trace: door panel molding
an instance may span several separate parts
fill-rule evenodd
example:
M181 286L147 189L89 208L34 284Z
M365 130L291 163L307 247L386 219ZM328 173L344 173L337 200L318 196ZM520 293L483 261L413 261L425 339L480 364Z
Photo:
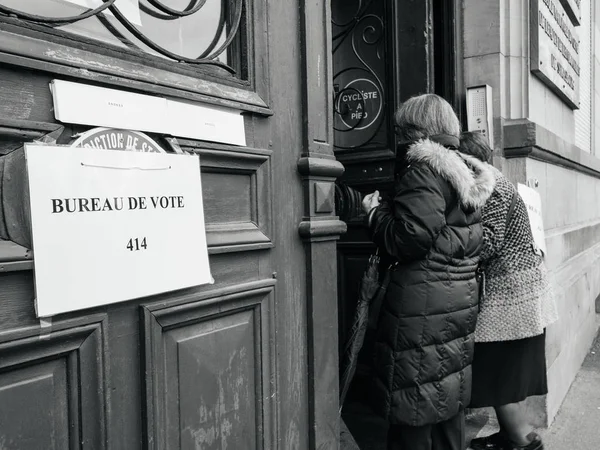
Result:
M67 447L48 447L57 449L62 448L77 449L83 447L91 449L106 449L106 443L104 341L105 315L96 315L86 318L89 324L67 328L83 320L59 322L50 332L39 326L0 335L0 416L8 420L14 418L15 424L0 428L0 441L12 442L12 433L22 442L32 442L35 446L41 442L67 444ZM33 427L20 428L21 415L39 420ZM32 391L40 394L32 403Z
M4 117L0 117L0 136L2 137L2 141L9 140L14 140L20 143L33 141L51 132L56 131L63 127L63 124L57 123L45 122L21 119L16 119Z
M276 379L273 338L274 290L275 279L255 282L214 291L193 302L151 310L152 306L142 308L141 315L144 336L142 353L144 366L145 444L148 449L164 450L199 445L207 449L218 449L226 442L235 449L243 439L248 448L274 448L276 428L275 403L276 388L274 384ZM184 388L201 377L203 385L194 391ZM185 398L184 392L195 397Z
M182 147L199 155L203 178L204 204L207 239L210 254L225 253L272 248L271 198L271 151L246 147L242 149L230 148L208 148L202 144L184 140Z

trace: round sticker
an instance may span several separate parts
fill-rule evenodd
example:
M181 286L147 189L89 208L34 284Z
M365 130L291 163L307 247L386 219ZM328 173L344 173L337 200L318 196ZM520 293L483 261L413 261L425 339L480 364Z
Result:
M70 146L77 147L113 150L119 150L140 152L167 153L162 147L146 135L140 132L122 129L104 128L94 128L84 133L73 142Z
M383 104L381 91L373 81L365 78L359 78L349 82L338 94L336 107L341 121L348 129L355 130L363 130L368 128L376 122L381 113Z

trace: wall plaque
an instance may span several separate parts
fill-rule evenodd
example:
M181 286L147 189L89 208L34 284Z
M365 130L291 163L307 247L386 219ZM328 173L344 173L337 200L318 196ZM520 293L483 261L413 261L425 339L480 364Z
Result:
M138 0L115 0L114 6L132 23L138 26L142 26L140 7ZM89 9L94 9L103 5L103 0L63 0L63 2L70 3ZM104 13L113 16L113 14L109 8L104 11Z
M565 11L573 23L573 24L577 26L581 24L581 0L560 0L561 4L562 4Z
M573 109L579 109L580 60L579 53L579 35L567 13L559 0L531 0L531 45L531 70L567 104Z

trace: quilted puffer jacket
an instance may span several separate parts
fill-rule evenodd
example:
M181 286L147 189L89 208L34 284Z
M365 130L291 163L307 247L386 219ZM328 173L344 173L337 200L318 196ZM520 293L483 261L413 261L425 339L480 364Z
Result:
M391 281L381 308L375 340L375 376L372 397L376 410L393 424L420 426L449 420L469 405L471 388L471 365L474 347L474 332L478 313L479 287L476 275L483 240L483 228L481 222L481 208L494 190L495 178L488 166L472 157L464 155L430 140L421 140L410 147L407 153L408 166L397 180L392 198L384 202L372 212L369 225L373 241L398 263L391 275Z

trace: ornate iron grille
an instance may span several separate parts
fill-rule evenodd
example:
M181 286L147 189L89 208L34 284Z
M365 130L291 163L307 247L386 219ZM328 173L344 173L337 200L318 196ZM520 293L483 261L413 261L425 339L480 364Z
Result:
M388 118L386 102L386 51L385 2L381 0L332 0L333 57L334 79L334 121L335 147L339 150L348 150L362 148L385 148L388 140Z
M115 4L116 0L101 0L103 4L93 9L89 9L77 15L66 17L47 17L26 12L6 6L0 1L0 13L13 17L45 25L53 28L75 23L95 16L109 32L127 47L143 51L146 46L164 57L180 62L184 62L193 65L211 65L220 67L232 74L236 73L234 67L216 59L229 48L239 34L246 6L246 0L221 0L220 17L215 34L210 43L196 58L189 58L169 50L152 39L126 17ZM172 21L203 13L203 8L208 0L189 0L189 4L181 10L173 8L158 0L139 0L140 11L155 19L163 21ZM130 38L111 23L104 14L109 10L121 26L135 38Z

